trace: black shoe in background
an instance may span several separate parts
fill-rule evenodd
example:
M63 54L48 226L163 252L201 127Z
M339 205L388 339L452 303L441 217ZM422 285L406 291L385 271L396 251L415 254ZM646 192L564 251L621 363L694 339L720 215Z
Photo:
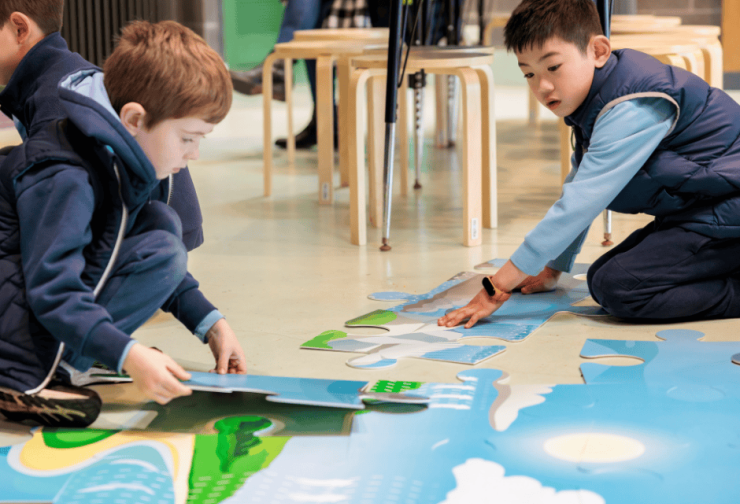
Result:
M308 125L299 133L295 136L296 149L309 149L317 144L317 120L315 112L312 118ZM276 139L275 145L283 149L287 149L287 138ZM335 119L334 128L334 148L338 150L338 137L336 120ZM335 111L335 118L336 116L336 109Z
M296 149L309 149L317 144L317 124L316 115L314 114L308 125L299 133L295 137ZM276 139L275 145L283 149L287 149L287 138Z

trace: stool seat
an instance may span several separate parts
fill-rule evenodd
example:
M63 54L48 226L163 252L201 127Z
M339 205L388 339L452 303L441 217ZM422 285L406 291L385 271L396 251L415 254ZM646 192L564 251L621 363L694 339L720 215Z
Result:
M353 40L362 39L378 39L387 41L389 37L389 28L339 28L329 29L321 28L319 29L298 30L294 32L294 41L315 40L336 40L349 39Z
M467 51L451 50L440 52L425 50L421 47L422 50L411 50L406 67L406 73L414 73L428 67L451 69L484 65L491 65L493 62L493 54L490 52L474 51L476 52ZM387 59L379 58L375 55L371 54L364 54L364 55L352 58L352 65L357 68L387 68Z

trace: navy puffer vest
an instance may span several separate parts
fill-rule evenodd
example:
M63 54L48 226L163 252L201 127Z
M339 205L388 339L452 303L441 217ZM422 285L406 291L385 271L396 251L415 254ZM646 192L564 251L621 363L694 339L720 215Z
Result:
M83 253L88 264L83 281L92 288L98 282L111 255L121 217L117 185L112 176L101 176L99 155L111 155L80 133L66 121L58 121L49 124L24 144L4 153L6 157L0 156L0 370L0 386L25 391L43 382L54 363L60 344L35 318L26 300L25 285L21 260L20 228L16 207L16 181L20 175L36 173L44 177L51 176L56 170L74 167L87 171L96 194L95 218L91 224L94 240ZM85 159L76 152L84 152L96 159Z
M607 208L624 213L646 213L654 216L664 223L675 223L687 229L715 238L740 238L740 106L723 91L711 87L698 77L679 68L663 64L651 56L632 50L615 50L603 68L595 70L594 79L588 96L578 109L565 119L566 124L573 126L576 138L576 162L580 162L588 147L596 120L614 106L626 100L644 97L664 97L677 106L677 118L672 128L642 168Z

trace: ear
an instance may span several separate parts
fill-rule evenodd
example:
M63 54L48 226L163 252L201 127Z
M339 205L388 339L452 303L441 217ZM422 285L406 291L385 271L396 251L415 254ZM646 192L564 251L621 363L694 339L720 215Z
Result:
M146 112L141 104L134 102L129 102L122 107L119 116L123 125L130 134L135 138L139 135L139 133L146 130L145 126Z
M596 68L601 68L605 65L611 54L611 47L609 39L602 35L598 35L593 37L590 43L594 55Z
M26 45L30 42L35 43L40 30L36 24L26 15L20 12L12 12L8 21L10 22L15 35L16 43L20 46Z

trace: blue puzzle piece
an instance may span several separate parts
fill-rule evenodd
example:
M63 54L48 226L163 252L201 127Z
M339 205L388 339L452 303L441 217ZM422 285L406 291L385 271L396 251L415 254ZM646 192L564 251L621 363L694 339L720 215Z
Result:
M231 392L245 392L267 394L266 400L271 402L308 405L338 408L363 409L362 394L361 390L368 385L368 381L356 381L302 378L228 374L222 375L211 373L191 372L192 379L182 383L187 386L212 387Z
M732 355L740 350L740 342L702 342L697 340L705 335L699 331L676 329L658 331L657 336L666 341L660 342L598 340L587 340L581 352L581 357L592 358L604 356L628 356L642 359L645 363L632 366L607 366L596 363L583 363L580 368L587 384L609 383L644 384L649 387L662 389L672 398L685 401L704 402L719 400L726 396L740 398L740 368L732 363Z
M468 364L476 364L486 359L496 355L504 351L507 347L499 345L482 346L468 345L462 345L457 348L448 348L424 354L420 358L432 360L438 360Z

